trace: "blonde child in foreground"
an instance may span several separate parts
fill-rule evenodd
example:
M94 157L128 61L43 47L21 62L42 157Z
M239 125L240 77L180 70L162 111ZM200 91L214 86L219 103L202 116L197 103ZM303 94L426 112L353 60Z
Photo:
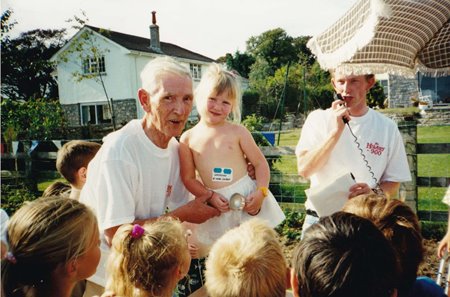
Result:
M198 227L198 240L211 244L221 236L228 229L235 227L239 223L229 210L229 199L235 192L245 196L245 204L242 215L242 221L257 215L268 222L271 227L275 227L284 220L285 216L274 197L268 190L270 171L266 159L256 144L250 132L244 127L238 124L240 120L240 94L238 77L232 73L223 69L218 64L212 64L202 78L196 90L195 95L196 104L200 117L200 122L181 136L179 152L181 165L180 169L182 179L187 189L196 197L210 197L208 202L222 212L221 216L210 219ZM247 175L247 164L245 157L252 163L255 169L256 182ZM197 170L201 181L195 176Z
M163 218L143 226L128 224L122 225L118 230L113 238L111 250L108 260L107 268L108 276L105 293L101 297L119 296L124 297L171 297L178 281L186 275L189 267L190 257L184 230L180 222L174 219Z
M94 274L100 258L99 241L99 235L96 217L91 210L84 205L73 199L55 196L42 198L24 204L11 218L8 227L8 233L9 251L1 266L2 276L2 296L15 297L69 297L76 283Z
M288 272L286 262L284 258L281 246L277 238L276 232L265 224L262 220L255 218L247 221L238 227L230 230L226 233L213 245L206 263L206 286L209 297L284 297L286 294L286 288Z

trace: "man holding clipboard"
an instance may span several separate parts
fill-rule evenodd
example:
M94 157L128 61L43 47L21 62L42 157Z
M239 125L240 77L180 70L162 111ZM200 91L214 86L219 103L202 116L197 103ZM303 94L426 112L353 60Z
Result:
M334 181L344 175L349 176L351 172L356 180L352 183L347 189L347 199L373 191L382 192L388 197L396 197L401 182L410 181L411 177L402 138L395 122L367 106L366 95L376 82L373 74L360 75L344 74L339 68L332 72L331 82L340 99L334 101L329 109L323 110L316 110L310 113L305 122L296 149L298 172L301 176L310 179L311 184L309 191L328 185L336 187L341 185L333 185ZM307 211L303 231L319 220L313 197L308 196L305 206ZM335 199L332 195L328 197L321 197L321 202L315 204L323 205L324 199ZM336 204L335 212L341 209Z

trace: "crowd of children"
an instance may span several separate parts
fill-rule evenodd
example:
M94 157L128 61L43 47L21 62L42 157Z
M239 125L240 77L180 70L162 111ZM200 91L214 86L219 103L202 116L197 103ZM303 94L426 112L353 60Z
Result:
M247 129L240 125L240 96L238 76L213 63L200 81L195 96L200 117L199 123L181 136L179 149L180 173L183 183L192 195L219 210L222 214L199 224L188 223L166 215L143 223L135 222L119 226L112 239L106 267L106 283L99 294L103 297L170 297L174 296L247 297L319 296L338 297L350 296L387 297L445 296L443 290L429 279L417 276L418 267L423 258L423 245L417 216L404 202L375 195L361 195L349 200L342 210L316 220L304 233L293 253L290 266L285 259L280 242L274 228L286 218L268 188L270 174L267 162ZM99 228L96 215L89 207L77 200L85 182L89 163L100 149L100 144L84 141L69 141L58 151L56 168L69 183L55 182L37 200L25 203L10 219L2 213L2 250L2 297L48 297L93 296L84 286L84 280L95 274L101 257ZM247 160L253 164L255 179L248 176Z

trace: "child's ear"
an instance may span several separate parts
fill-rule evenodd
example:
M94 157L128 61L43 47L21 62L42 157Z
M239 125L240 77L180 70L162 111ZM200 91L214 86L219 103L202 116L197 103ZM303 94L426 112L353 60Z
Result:
M290 280L291 288L295 297L299 297L298 284L298 279L293 268L291 268L290 271Z
M83 186L84 185L86 181L87 171L87 167L80 167L77 172L79 184L80 182Z
M65 271L68 276L72 276L76 275L78 267L78 264L76 259L75 259L68 261L65 265Z

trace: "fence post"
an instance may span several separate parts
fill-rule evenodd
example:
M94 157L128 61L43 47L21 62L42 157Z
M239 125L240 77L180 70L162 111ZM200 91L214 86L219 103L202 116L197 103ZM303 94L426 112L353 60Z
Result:
M405 199L405 203L409 206L417 213L418 207L418 197L416 184L417 172L417 151L416 147L417 143L417 121L404 121L398 123L398 127L403 139L408 160L412 181L403 183L406 192Z

